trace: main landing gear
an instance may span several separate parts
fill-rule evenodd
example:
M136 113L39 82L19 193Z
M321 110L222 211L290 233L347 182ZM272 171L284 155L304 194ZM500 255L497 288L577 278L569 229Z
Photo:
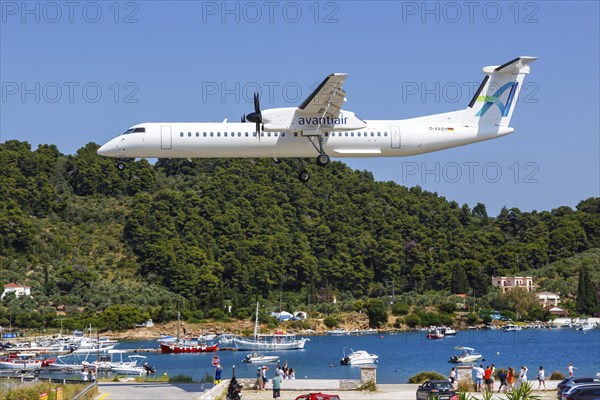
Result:
M117 168L119 171L123 171L125 169L125 165L121 160L117 159L117 163L116 164Z
M330 158L325 152L323 148L323 138L321 135L317 135L318 144L315 144L314 140L314 136L308 136L309 140L313 146L319 153L316 159L316 162L319 167L323 167L327 166L330 162ZM310 175L307 170L303 170L299 173L298 177L301 182L306 183L310 179Z

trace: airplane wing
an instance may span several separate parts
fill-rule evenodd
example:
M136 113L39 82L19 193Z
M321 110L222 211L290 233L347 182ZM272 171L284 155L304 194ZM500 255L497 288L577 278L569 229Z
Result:
M342 86L347 76L345 73L337 73L328 75L319 86L298 107L302 112L323 117L338 118L340 110L345 99L346 92L343 90Z

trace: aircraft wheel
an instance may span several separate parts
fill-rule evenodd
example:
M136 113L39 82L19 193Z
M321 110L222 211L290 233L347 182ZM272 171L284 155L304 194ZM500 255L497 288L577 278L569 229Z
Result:
M125 168L125 164L121 162L120 161L117 165L118 170L123 171Z
M320 154L317 158L317 165L322 167L328 165L330 161L330 157L326 154Z
M310 174L305 170L304 170L300 172L298 176L299 180L304 183L308 182L310 178Z

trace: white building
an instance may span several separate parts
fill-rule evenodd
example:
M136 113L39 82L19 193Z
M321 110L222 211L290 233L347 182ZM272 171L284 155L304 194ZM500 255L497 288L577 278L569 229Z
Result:
M31 296L31 288L28 286L19 285L14 283L9 283L4 285L4 290L0 298L4 298L5 295L11 292L15 293L16 297L25 296Z
M496 277L492 276L492 285L496 287L500 287L504 293L514 288L522 288L529 292L533 291L534 289L533 281L532 277L524 277L520 276L510 277Z
M544 308L549 308L556 307L559 305L560 301L560 296L557 294L551 292L545 291L537 293L536 294L541 306Z

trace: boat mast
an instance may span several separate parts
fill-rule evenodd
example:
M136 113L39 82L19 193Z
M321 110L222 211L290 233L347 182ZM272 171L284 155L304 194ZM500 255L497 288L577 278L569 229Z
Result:
M180 336L180 312L178 312L177 316L178 316L177 333L177 342L179 342Z
M256 309L254 333L254 336L255 340L258 340L258 325L259 319L258 315L259 309L259 304L257 301Z

